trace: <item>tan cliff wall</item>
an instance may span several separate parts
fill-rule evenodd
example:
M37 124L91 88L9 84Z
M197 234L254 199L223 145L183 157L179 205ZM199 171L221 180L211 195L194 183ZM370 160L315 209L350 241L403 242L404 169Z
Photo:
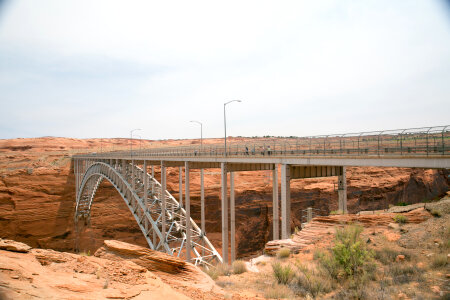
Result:
M99 148L100 140L83 140L56 138L43 138L41 139L21 139L0 141L0 237L25 242L34 247L50 248L62 251L73 251L77 237L74 230L73 215L75 208L75 197L73 167L69 156L75 148ZM356 212L361 210L386 208L390 204L395 204L400 202L413 203L432 199L448 191L448 172L441 170L406 169L396 168L348 168L348 184L349 212ZM270 172L237 172L236 177L236 201L237 239L238 255L247 255L261 250L272 235L272 190ZM103 240L114 239L145 246L146 242L127 207L112 185L104 181L97 192L92 209L90 226L78 236L78 245L80 250L93 252L102 245ZM327 212L337 209L337 191L334 190L337 177L295 180L291 181L292 207L292 228L300 225L301 210L311 206ZM220 223L220 175L218 169L207 169L205 173L206 214L207 218L206 225L208 237L219 250L221 246ZM196 170L191 172L191 198L193 219L200 220L200 195L199 174ZM168 168L168 188L178 198L178 168ZM114 140L102 140L103 144L114 144L116 148L129 147L128 140L116 139ZM181 141L166 141L169 145ZM135 146L139 147L139 141L135 141Z

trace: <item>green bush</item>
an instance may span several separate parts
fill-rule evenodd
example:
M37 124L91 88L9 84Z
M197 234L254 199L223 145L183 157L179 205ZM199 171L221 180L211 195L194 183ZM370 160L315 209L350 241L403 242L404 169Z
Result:
M345 276L350 276L364 272L363 268L371 258L371 253L366 249L365 244L360 238L360 234L363 229L361 226L349 226L344 228L336 230L336 235L335 244L332 250L333 258L342 269Z
M272 266L275 278L279 284L288 284L293 278L295 274L293 270L290 265L283 266L283 265L278 262L274 263Z
M287 258L289 257L291 253L290 249L286 248L283 248L279 250L276 255L279 259Z
M232 263L233 274L240 274L246 272L247 270L246 266L244 261L240 260L237 260Z
M399 215L394 216L393 219L396 223L402 224L407 223L407 217L403 215L397 214Z

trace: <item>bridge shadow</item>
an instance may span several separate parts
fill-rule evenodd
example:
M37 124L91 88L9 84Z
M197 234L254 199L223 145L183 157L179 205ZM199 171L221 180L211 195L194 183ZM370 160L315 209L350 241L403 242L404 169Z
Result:
M67 251L75 251L74 218L74 214L76 205L75 186L74 164L72 159L71 159L67 177L63 190L58 200L58 204L59 206L56 215L56 219L54 225L53 235L48 242L48 243L53 245L52 248Z

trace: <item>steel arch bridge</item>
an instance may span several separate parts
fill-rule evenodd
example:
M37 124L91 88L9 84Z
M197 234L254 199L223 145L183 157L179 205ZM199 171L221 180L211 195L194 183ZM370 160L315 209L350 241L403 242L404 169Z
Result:
M168 254L192 261L196 265L211 265L215 263L222 262L222 258L203 232L191 218L186 219L186 211L180 204L167 190L163 193L160 183L151 175L147 173L141 168L131 163L109 163L105 161L87 162L82 179L77 185L75 224L81 221L89 222L91 209L97 189L105 179L111 183L119 193L132 213L148 244L151 249L168 253ZM187 230L191 232L190 237L191 241L190 256L186 254ZM186 226L189 220L191 226ZM161 201L164 196L166 201Z

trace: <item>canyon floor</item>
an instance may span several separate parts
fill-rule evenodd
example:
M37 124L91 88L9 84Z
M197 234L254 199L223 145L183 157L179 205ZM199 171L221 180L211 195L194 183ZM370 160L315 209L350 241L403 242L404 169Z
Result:
M204 272L197 267L173 257L142 247L118 241L108 240L94 253L76 254L43 249L33 249L25 244L9 240L0 240L0 299L223 299L357 299L448 299L450 295L450 196L438 202L398 207L392 207L389 211L365 212L355 215L339 215L315 218L310 224L310 230L296 232L287 243L291 250L287 255L264 255L242 262L247 270L243 272L235 267L229 268L220 265ZM363 228L360 239L371 253L368 259L372 265L370 276L361 284L356 284L347 278L335 280L327 275L320 263L318 252L329 250L335 243L336 228L343 228L359 224ZM276 263L292 268L294 273L289 281L284 284L278 282L273 270ZM404 222L395 222L400 216L404 216ZM300 243L300 238L310 242Z

